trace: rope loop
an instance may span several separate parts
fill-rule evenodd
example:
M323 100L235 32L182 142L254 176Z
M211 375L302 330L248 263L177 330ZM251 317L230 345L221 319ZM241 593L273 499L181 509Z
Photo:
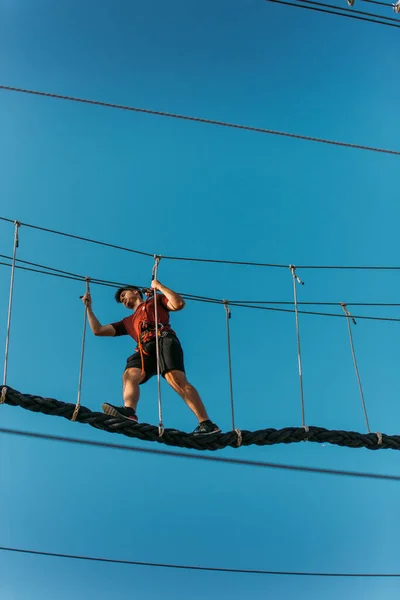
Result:
M75 407L74 412L72 416L71 421L75 422L78 416L80 408L80 401L78 404L78 401Z
M243 439L242 438L242 434L241 430L237 428L235 431L237 435L237 443L236 447L240 447L242 444Z
M227 315L228 318L231 318L231 310L229 306L229 301L225 299L223 299L222 302L225 308Z
M159 423L158 428L158 437L161 438L163 437L165 430L164 425L161 423Z
M378 432L376 432L377 438L377 443L378 445L382 445L383 442L382 433Z
M162 257L161 255L154 254L154 256L153 257L155 262L152 271L152 280L157 279L158 273L158 269L160 261ZM154 292L154 296L156 292L156 290L155 289Z
M2 391L1 389L0 404L4 404L6 400L7 388L6 386L3 386Z

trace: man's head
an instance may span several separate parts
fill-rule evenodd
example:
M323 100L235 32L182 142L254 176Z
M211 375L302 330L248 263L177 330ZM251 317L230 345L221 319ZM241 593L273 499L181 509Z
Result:
M125 286L118 289L115 294L115 299L117 303L121 303L127 308L134 309L137 305L137 304L143 300L143 296L141 291L138 287L134 286Z

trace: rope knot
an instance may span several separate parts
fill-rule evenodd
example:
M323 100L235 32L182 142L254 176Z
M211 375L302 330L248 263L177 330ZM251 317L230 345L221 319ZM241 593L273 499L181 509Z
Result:
M343 302L341 302L340 305L342 308L346 316L346 317L351 319L354 325L357 325L357 323L353 316L352 315L348 310L347 308L347 304Z
M15 245L17 249L19 246L19 229L22 223L16 220L14 221L15 229Z
M289 268L292 273L293 278L297 280L297 281L300 285L304 285L304 283L299 277L296 272L296 266L292 265L289 265Z
M382 437L382 433L378 432L376 432L377 438L377 443L378 445L382 445L383 441Z
M158 426L158 437L161 438L163 437L165 430L164 425L160 422Z
M231 317L231 311L229 305L229 301L224 299L223 298L222 302L225 308L227 315L230 320Z

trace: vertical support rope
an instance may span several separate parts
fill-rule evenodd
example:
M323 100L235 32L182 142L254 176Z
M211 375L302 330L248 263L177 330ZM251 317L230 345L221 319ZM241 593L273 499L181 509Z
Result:
M160 346L159 348L160 341L159 337L158 316L157 289L154 289L154 307L155 323L156 345L157 378L158 398L159 426L158 424L159 434L161 438L164 432L163 417L162 408L161 385L160 360ZM154 255L155 263L153 267L152 274L152 280L158 280L158 270L159 264L161 257L157 255Z
M346 316L348 328L351 350L357 379L363 408L368 433L371 433L370 428L369 422L364 396L363 390L359 373L356 357L351 327L350 318L355 326L357 323L356 321L349 311L348 311L346 303L340 303Z
M85 345L87 324L87 320L88 308L86 304L85 308L84 317L83 331L82 340L81 355L79 376L78 387L77 401L73 415L71 420L75 422L79 412L81 402L81 393L83 374L84 357L85 349ZM90 287L89 283L91 278L85 277L86 285L86 294L90 294Z
M17 220L15 222L13 253L11 275L10 285L9 302L8 310L7 327L5 354L3 377L3 384L5 387L7 380L8 360L9 352L9 348L11 325L11 320L13 299L15 268L17 248L19 247L19 230L20 224Z
M236 430L235 429L235 418L234 401L233 384L232 369L231 348L230 325L231 311L227 300L223 300L224 305L226 314L226 323L227 339L228 361L229 374L230 396L231 407L232 427L232 431Z
M300 338L299 317L298 313L297 290L297 283L304 286L304 284L296 274L296 267L290 264L289 269L291 270L293 279L294 303L295 308L296 326L297 345L298 361L299 378L300 386L301 409L302 415L302 426L307 429L305 422L305 405L304 400L303 381L302 368L301 349Z

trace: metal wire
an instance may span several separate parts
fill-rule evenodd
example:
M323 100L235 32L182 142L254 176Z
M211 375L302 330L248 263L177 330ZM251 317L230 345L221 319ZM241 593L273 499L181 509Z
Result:
M400 155L400 151L396 151L326 139L263 128L249 126L190 116L153 110L86 99L45 92L14 87L10 86L0 85L0 89L21 93L80 103L105 107L115 109L128 111L200 123L225 127L271 135L303 140L356 149L395 155ZM354 15L345 15L337 13L350 18L367 20L370 22L376 22ZM309 8L313 10L323 11L323 9L308 7L296 4L292 5L302 8ZM388 23L383 24L394 27L400 27L399 25Z
M338 9L344 13L348 13L361 15L369 17L383 19L386 21L393 22L400 26L399 20L395 18L391 17L387 17L382 15L378 15L375 13L371 13L357 10L353 8L339 7L335 5L324 3L319 2L315 0L297 0L300 2L311 5L332 9Z
M195 454L182 451L161 450L157 450L153 448L129 446L125 444L120 444L84 439L17 430L13 429L0 427L0 433L38 440L37 439L55 442L69 443L75 445L81 445L93 448L105 448L114 450L130 452L156 456L163 456L182 459L202 461L248 467L269 468L269 469L339 476L400 482L400 475L395 475L332 469L317 467L301 466L233 458L224 457L206 454Z
M183 570L237 574L288 576L351 578L400 578L400 573L349 573L327 572L284 571L279 571L255 569L246 569L222 567L211 567L207 566L170 563L159 563L151 562L106 558L108 557L96 557L85 555L76 555L19 548L14 547L0 546L0 551L2 551L46 557L58 558L123 565L181 570Z
M344 13L314 6L307 6L302 4L284 1L282 0L265 0L271 2L282 5L300 8L301 9L309 10L327 14L330 14L351 19L358 20L371 23L384 25L389 27L400 28L400 23L398 24L385 21L381 21L367 17Z

